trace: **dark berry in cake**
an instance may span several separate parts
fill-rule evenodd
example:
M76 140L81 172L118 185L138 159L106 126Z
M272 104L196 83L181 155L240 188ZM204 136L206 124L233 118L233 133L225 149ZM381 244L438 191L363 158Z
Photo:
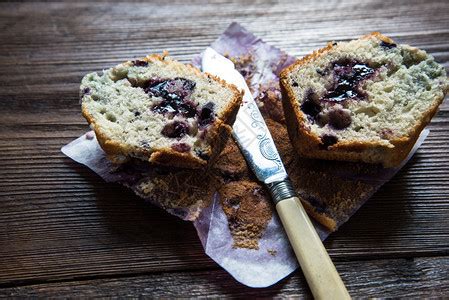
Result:
M321 112L321 108L320 104L316 95L313 91L308 91L306 95L305 101L301 104L301 109L304 113L313 118L314 118Z
M322 145L320 145L322 149L327 149L331 146L337 143L338 142L338 138L334 135L330 134L323 134L321 137Z
M144 148L150 148L150 146L149 142L144 140L145 141L140 141L140 146Z
M188 79L178 77L172 80L170 80L166 81L166 85L165 85L164 89L167 93L168 98L174 98L178 97L184 99L189 98L192 93L196 85L197 84L193 81Z
M380 46L381 46L388 49L395 48L398 46L394 43L390 43L383 41L381 41Z
M188 118L194 117L197 113L196 107L195 106L192 102L188 101L189 102L183 102L175 100L164 100L159 104L154 106L152 110L157 113L178 115L180 114Z
M191 149L189 145L185 143L176 143L171 146L172 149L178 152L187 152L191 150L189 149Z
M317 124L322 127L329 123L329 115L326 113L321 112L314 119Z
M175 121L165 125L161 132L164 136L166 136L170 138L180 138L184 136L189 133L189 129L188 125L184 122L179 121Z
M87 87L83 89L82 92L82 96L86 95L90 95L91 93L91 89L88 87Z
M184 78L166 79L155 78L148 81L145 88L145 92L154 96L158 97L162 97L166 99L181 100L190 96L193 91L195 87L195 82Z
M148 62L141 60L137 60L133 61L134 66L136 66L143 67L148 66Z
M182 78L177 78L173 79L154 79L149 81L144 89L147 94L157 97L161 97L165 100L151 108L155 112L164 114L169 113L175 115L180 114L188 118L193 117L197 114L196 105L190 101L190 97L195 87L195 82Z
M199 114L198 119L198 123L200 127L204 127L210 124L214 121L215 116L214 111L214 103L210 102L207 102L202 108Z
M350 112L347 110L341 109L337 108L339 109L334 109L328 112L328 119L329 125L336 129L344 129L348 127L351 123L352 122Z
M238 209L240 205L240 199L237 197L232 197L234 198L227 199L227 201L228 205L235 209Z

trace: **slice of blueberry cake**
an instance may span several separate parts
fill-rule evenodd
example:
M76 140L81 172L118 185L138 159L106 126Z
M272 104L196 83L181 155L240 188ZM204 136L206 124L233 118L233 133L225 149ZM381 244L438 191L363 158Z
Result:
M303 157L381 163L386 167L398 166L407 155L423 128L428 124L449 89L449 82L444 68L435 62L434 58L422 50L406 45L400 45L379 33L374 33L349 42L332 43L295 63L282 71L280 81L283 94L283 105L290 138L297 152Z
M231 133L233 123L242 99L242 93L235 87L211 75L202 73L194 67L172 60L168 56L151 55L141 60L129 61L107 70L101 74L91 73L83 77L81 85L82 113L95 131L100 144L111 160L117 163L122 163L132 157L164 165L194 168L202 167L213 161L222 149Z

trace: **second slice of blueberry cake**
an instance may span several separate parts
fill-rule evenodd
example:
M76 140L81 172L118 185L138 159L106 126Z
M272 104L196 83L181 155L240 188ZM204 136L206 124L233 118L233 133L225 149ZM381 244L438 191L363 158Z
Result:
M396 44L393 40L378 33L373 33L356 40L347 42L333 43L296 62L281 72L281 83L284 111L291 141L298 153L305 157L340 160L359 161L371 163L380 163L387 167L398 166L409 152L423 128L428 124L449 89L449 84L444 67L435 62L434 58L424 51L408 45Z
M178 167L190 167L195 168L205 166L219 154L231 133L233 125L243 94L235 87L211 75L202 73L194 67L175 61L167 56L152 55L140 60L126 62L101 73L91 73L82 78L81 91L82 112L94 130L100 144L111 160L117 163L122 163L133 157L159 164Z

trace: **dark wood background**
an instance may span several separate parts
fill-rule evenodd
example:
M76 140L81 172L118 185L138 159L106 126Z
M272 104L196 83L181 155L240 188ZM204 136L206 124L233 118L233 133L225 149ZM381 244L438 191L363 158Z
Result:
M206 1L181 1L169 4L164 1L149 3L101 3L72 1L64 3L0 3L0 296L200 296L311 296L300 270L268 289L250 289L238 283L204 254L193 226L144 203L131 192L117 185L105 183L91 171L65 157L59 149L89 129L81 116L77 88L83 74L166 49L177 59L186 62L212 42L232 21L238 21L268 42L294 55L302 56L332 40L346 40L377 30L403 43L408 43L427 50L449 69L449 1L325 1L321 3L286 1L247 1L242 3L223 0L211 4ZM357 214L325 243L352 296L449 296L449 105L446 100L430 126L430 136L409 164L374 196Z

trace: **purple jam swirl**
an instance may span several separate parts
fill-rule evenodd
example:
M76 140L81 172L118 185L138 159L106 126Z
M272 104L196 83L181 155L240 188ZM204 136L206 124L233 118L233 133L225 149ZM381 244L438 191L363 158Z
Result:
M326 93L320 100L327 101L340 102L349 99L362 99L366 97L366 95L360 88L360 82L369 78L375 71L375 69L353 60L349 60L345 61L339 62L333 64L334 82L333 88Z
M144 91L151 96L160 97L164 99L162 102L154 106L151 110L157 113L165 114L169 113L174 115L178 115L180 114L186 117L194 117L197 113L196 105L190 101L190 97L196 85L193 81L183 78L176 78L172 79L155 79L149 80L144 88Z

